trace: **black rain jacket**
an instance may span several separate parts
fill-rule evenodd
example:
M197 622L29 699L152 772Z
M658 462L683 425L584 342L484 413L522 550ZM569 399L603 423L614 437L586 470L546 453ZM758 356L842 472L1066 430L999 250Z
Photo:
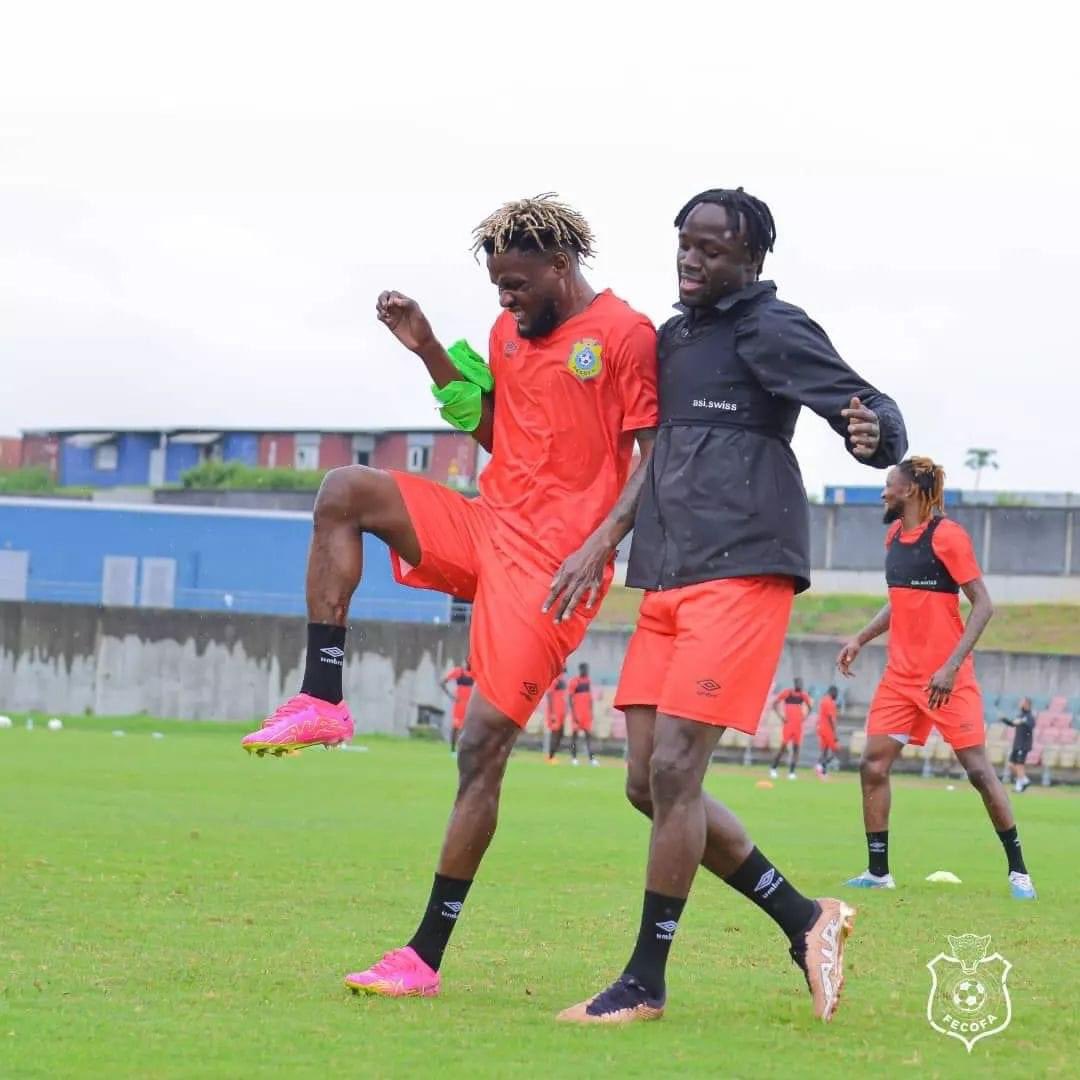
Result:
M838 355L823 330L800 309L778 299L774 282L760 281L728 295L709 310L678 308L679 313L660 328L658 343L659 383L659 428L635 522L627 575L628 586L649 590L669 589L711 580L761 575L792 576L798 592L810 587L809 507L798 464L789 444L802 406L820 414L846 442L848 422L840 415L854 395L877 414L880 425L880 447L867 464L880 469L899 462L907 450L906 428L896 403L857 375Z

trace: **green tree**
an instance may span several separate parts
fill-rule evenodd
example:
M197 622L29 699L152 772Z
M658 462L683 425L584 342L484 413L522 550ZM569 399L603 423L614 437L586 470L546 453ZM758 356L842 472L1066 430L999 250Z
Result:
M997 451L991 448L969 448L965 461L965 466L975 472L974 490L979 491L982 471L988 467L996 471L999 467L996 457Z

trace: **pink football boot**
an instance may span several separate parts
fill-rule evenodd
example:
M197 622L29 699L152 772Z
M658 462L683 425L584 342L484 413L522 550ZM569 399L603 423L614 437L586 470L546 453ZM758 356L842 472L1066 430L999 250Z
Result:
M260 729L244 737L242 744L243 749L261 756L268 753L278 756L316 745L337 746L351 739L354 733L354 725L345 701L335 705L301 692L283 704L265 721Z
M350 974L345 977L345 984L356 993L360 992L395 997L433 997L438 995L440 987L440 974L428 966L411 947L406 946L386 953L381 960L365 971Z

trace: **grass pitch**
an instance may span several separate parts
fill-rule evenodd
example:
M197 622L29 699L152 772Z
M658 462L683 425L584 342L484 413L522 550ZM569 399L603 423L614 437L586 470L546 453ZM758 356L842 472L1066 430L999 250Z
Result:
M1080 861L1080 797L1066 790L1033 790L1016 800L1026 854L1041 896L1034 905L1008 899L1002 852L973 791L941 781L897 781L892 836L896 892L847 895L860 908L848 956L848 983L839 1017L828 1027L812 1020L804 986L775 927L738 895L701 874L673 948L666 1019L620 1029L577 1029L555 1024L554 1013L605 985L627 959L638 920L647 827L622 800L622 763L607 760L602 768L546 767L533 752L515 754L506 782L500 828L448 952L440 999L395 1001L353 997L340 979L408 938L424 901L454 786L454 764L441 746L370 739L367 753L311 751L282 761L247 759L232 726L74 719L63 732L0 730L0 1077L663 1076L849 1076L857 1072L928 1077L1075 1075L1080 987L1080 906L1074 870ZM754 787L765 771L724 768L711 773L707 785L744 817L761 848L811 895L837 894L838 882L865 867L855 776ZM946 948L945 934L992 934L992 946L1011 961L1012 1026L968 1052L927 1025L928 961ZM962 886L931 885L923 879L938 868L958 873Z

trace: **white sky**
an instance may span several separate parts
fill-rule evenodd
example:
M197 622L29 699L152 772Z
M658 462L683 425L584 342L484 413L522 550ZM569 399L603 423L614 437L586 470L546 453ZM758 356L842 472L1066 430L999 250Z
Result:
M1080 331L1072 312L1080 267L1080 83L1067 4L796 3L534 4L357 3L36 3L7 6L0 35L0 432L47 426L424 426L436 420L420 365L373 320L380 289L394 286L419 298L444 342L463 335L481 346L496 310L494 291L467 251L471 226L504 199L554 189L590 217L600 245L590 277L661 321L674 299L674 211L697 189L741 184L770 203L779 224L778 250L766 267L785 297L810 311L855 369L901 402L916 451L938 457L964 487L963 452L969 445L997 447L1002 467L985 486L1077 490ZM824 423L805 413L795 442L809 487L880 479L849 459Z

